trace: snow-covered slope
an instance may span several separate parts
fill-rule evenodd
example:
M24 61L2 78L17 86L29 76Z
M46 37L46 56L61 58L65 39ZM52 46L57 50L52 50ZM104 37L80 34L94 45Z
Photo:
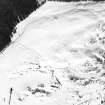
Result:
M29 17L24 20L17 25L17 31L14 35L12 43L1 53L0 58L0 80L1 84L0 91L3 93L0 96L0 105L100 105L100 104L104 105L105 97L105 89L104 91L105 85L105 70L104 72L105 66L105 39L104 24L105 26L104 17L104 4L98 4L91 3L93 4L82 5L71 2L72 3L58 2L48 2L46 3L36 11L32 13Z

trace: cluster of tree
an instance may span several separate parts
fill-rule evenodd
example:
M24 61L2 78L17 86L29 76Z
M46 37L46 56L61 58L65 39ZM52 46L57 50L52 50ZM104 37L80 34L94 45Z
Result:
M10 37L12 36L12 32L15 26L19 21L24 19L25 18L34 10L38 7L37 1L33 0L0 0L0 51L2 51L2 49L3 49L10 43L11 39Z

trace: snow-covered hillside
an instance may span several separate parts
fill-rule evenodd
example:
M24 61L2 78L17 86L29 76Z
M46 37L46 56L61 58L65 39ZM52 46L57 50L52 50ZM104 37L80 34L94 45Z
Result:
M95 3L86 4L59 2L52 2L48 1L41 7L35 11L27 18L21 22L17 26L17 32L15 33L11 43L0 55L0 81L1 83L0 90L2 94L0 94L0 105L104 105L105 103L105 24L104 19L105 13L104 4L100 3L94 4Z

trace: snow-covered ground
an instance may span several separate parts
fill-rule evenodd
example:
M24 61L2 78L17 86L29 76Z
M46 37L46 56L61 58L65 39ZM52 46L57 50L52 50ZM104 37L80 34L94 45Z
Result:
M60 2L52 2L48 1L44 5L29 15L29 17L24 20L17 25L17 32L15 33L11 43L0 55L0 80L1 84L0 89L0 105L104 105L105 103L105 32L104 24L105 26L104 18L105 14L104 3L98 3L96 4L92 3L82 4L76 3L70 2L72 3Z

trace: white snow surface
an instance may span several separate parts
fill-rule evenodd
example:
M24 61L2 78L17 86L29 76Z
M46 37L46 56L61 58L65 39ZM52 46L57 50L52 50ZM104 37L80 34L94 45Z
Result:
M104 1L103 3L97 3L91 2L84 5L82 4L70 2L71 3L61 2L57 2L47 1L45 4L32 13L25 19L18 24L17 25L17 32L15 33L11 43L0 55L0 80L1 84L0 89L0 105L104 105L105 103L105 44L105 27L104 29L105 21L104 19L105 15ZM12 91L9 90L12 88Z

